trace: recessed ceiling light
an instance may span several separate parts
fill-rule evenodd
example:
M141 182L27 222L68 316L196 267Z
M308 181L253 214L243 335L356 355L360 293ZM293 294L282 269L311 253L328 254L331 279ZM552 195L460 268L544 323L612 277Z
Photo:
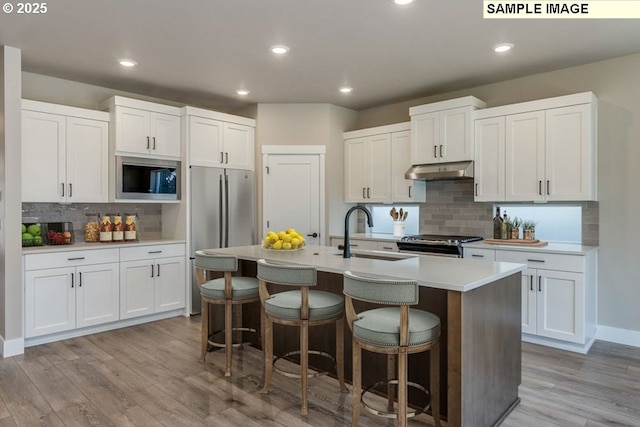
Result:
M241 96L245 96L249 94L250 92L249 90L243 89L238 89L237 91L236 89L236 94Z
M409 4L413 2L413 0L393 0L395 4L400 5L405 5Z
M339 90L342 93L351 93L353 90L353 88L348 86L342 86L344 87L340 87Z
M275 45L270 48L271 52L278 55L282 55L288 52L289 52L290 48L284 45Z
M509 43L502 43L495 45L493 48L494 52L499 53L503 53L511 50L514 46L513 44Z
M119 64L124 67L133 67L137 65L137 62L133 60L129 59L121 59L117 61L119 62Z

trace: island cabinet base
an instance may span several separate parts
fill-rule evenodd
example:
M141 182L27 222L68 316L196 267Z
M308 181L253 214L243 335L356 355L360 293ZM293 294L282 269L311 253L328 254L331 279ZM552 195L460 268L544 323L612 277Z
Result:
M449 291L447 299L448 313L447 333L448 337L447 371L448 395L448 426L490 426L500 424L519 402L518 389L521 382L521 299L520 272L465 293Z
M441 320L440 357L440 386L441 414L449 427L459 427L468 426L479 427L499 424L518 403L518 387L521 381L521 279L518 273L464 293L421 286L418 308L429 311L439 316ZM363 385L370 385L386 379L387 363L386 356L362 351ZM281 355L299 349L299 335L295 328L274 324L274 355ZM335 328L331 324L311 328L309 338L310 347L335 355ZM409 355L409 380L424 385L429 385L429 352ZM318 271L318 283L316 289L342 294L343 278L341 274ZM345 378L350 382L352 377L352 336L345 322ZM259 307L252 304L242 312L243 324L259 328ZM312 367L333 373L335 367L323 358L310 358L309 362ZM255 276L257 264L253 261L241 260L241 275ZM422 408L425 404L422 394L409 390L409 400L412 405ZM358 311L368 309L367 304L356 302ZM259 342L255 340L253 345L260 346Z

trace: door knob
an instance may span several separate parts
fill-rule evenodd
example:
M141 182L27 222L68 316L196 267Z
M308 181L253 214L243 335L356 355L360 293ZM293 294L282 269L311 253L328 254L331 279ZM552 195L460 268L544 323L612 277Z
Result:
M311 234L307 234L308 237L312 237L314 238L318 237L318 233L315 232Z

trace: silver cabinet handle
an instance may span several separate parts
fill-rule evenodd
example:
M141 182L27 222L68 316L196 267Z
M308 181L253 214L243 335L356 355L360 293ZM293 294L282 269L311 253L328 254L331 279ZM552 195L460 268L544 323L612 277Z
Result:
M534 286L533 281L534 283L534 278L532 274L530 277L530 291L533 291L534 290Z
M443 156L443 145L441 145L439 147L440 155L441 159Z
M408 188L409 198L412 198L412 187L411 184Z
M364 187L363 186L362 191L363 191L362 196L363 199L366 198L366 188Z
M472 254L472 257L480 258L484 258L484 255L480 254Z
M149 149L150 149L150 137L148 136L145 138L147 139L147 143L146 148Z
M546 260L532 259L527 259L528 262L533 262L544 263L545 261Z
M542 195L542 182L543 181L539 180L539 195Z
M160 277L160 264L157 264L157 277Z
M542 292L540 291L542 291L541 286L541 281L542 277L540 276L538 276L538 291Z
M387 246L383 246L383 249L386 250L393 250L393 247Z
M153 279L154 275L154 266L153 264L149 267L151 267L151 276Z
M550 195L550 182L551 181L547 180L546 185L546 191L547 195Z
M65 193L65 184L63 183L61 183L61 189L62 187L61 196L64 197Z
M224 153L222 152L220 152L220 163L224 163Z
M153 251L148 251L149 254L153 254L162 253L162 250L157 250Z
M475 196L476 196L480 195L478 193L478 183L475 183Z
M79 260L83 260L86 258L84 257L72 257L67 259L69 260L67 261Z
M156 150L156 137L151 138L153 139L153 150Z
M74 288L74 273L71 273L71 288Z
M367 187L367 198L370 198L370 187Z
M435 145L432 147L434 148L433 157L436 158L437 158L437 146Z
M229 162L229 156L228 152L225 152L225 164L228 164Z
M83 273L79 272L79 282L78 286L81 287L82 285L82 274Z
M72 183L67 184L69 185L69 197L72 197Z

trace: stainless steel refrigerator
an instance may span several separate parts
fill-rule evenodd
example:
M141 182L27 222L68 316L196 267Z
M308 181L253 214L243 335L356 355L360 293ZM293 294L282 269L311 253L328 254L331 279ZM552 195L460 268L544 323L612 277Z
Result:
M253 171L191 166L190 171L191 251L190 256L192 260L192 313L200 313L200 297L193 258L196 250L203 249L250 245L254 244L254 175Z

